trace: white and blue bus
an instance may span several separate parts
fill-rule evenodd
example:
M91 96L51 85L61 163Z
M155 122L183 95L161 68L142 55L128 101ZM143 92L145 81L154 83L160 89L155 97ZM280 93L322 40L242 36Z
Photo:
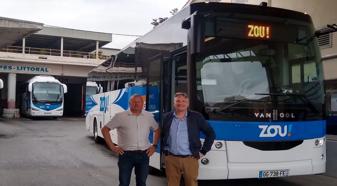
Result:
M97 82L88 81L87 83L86 81L86 93L85 110L85 115L87 115L88 111L94 106L94 102L91 97L93 95L98 94L103 92L103 87L99 84L95 83Z
M1 80L0 78L0 89L2 89L4 85L3 82L2 78Z
M86 116L86 128L94 137L95 142L100 142L103 137L100 129L117 113L128 109L129 106L128 103L129 98L134 94L138 94L144 96L143 98L145 99L146 91L147 89L144 84L137 83L137 86L134 86L136 82L132 82L129 84L125 84L125 88L103 93L98 94L90 96L90 104L93 107L89 111ZM116 130L111 130L113 142L117 143L117 135Z
M2 115L3 111L2 103L1 99L2 101L1 95L1 91L0 94L0 115ZM4 85L2 78L1 80L0 78L0 90L3 89Z
M100 130L115 114L128 108L127 98L134 92L144 95L146 99L146 109L154 114L160 125L162 114L171 110L175 91L187 91L190 99L190 109L201 112L216 132L216 139L210 152L200 160L199 180L279 177L318 174L324 173L326 169L326 122L324 118L324 97L322 64L316 37L320 33L315 31L310 15L294 11L264 6L224 3L201 2L188 5L172 17L159 25L147 34L139 38L117 54L114 64L129 62L142 65L143 76L146 80L146 85L127 88L93 96L96 106L87 114L86 127L97 138L102 137ZM150 161L151 166L160 170L165 168L160 147ZM112 140L117 143L115 134ZM199 140L203 141L202 134Z
M58 117L63 116L64 106L64 94L67 93L67 86L55 78L51 76L36 76L27 81L27 82L24 86L25 90L22 95L21 111L25 116L38 117Z

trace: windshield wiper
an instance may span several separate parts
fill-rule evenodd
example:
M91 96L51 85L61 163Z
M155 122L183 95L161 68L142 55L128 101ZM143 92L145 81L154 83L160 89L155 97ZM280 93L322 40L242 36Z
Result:
M308 43L312 41L315 37L319 37L323 35L329 34L335 32L337 32L337 25L335 24L327 24L327 26L326 27L316 31L315 32L312 36L309 37L307 36L297 39L296 42L297 43L301 42L305 40L306 43Z
M299 97L302 102L307 104L311 110L312 110L317 113L319 113L319 112L312 103L307 97L305 94L293 93L288 93L276 92L272 92L270 93L255 93L255 95L266 95L278 97L281 96L298 97Z
M245 97L241 96L231 96L233 97L229 97L225 98L225 101L227 101L223 103L225 103L231 101L233 102L229 104L224 106L206 106L205 109L206 107L206 112L223 112L228 109L233 107L241 103L249 101L256 101L258 100L249 99Z

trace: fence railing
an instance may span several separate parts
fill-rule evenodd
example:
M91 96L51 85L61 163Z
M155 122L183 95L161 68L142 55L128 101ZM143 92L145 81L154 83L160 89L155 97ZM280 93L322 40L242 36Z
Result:
M61 56L61 50L57 49L40 48L30 47L25 47L25 54L33 54L44 55L57 56ZM63 57L74 57L79 58L96 59L96 53L85 52L79 51L67 50L63 50ZM20 46L9 46L11 47L1 48L0 47L0 52L20 53L24 52L23 51L23 48ZM102 55L100 51L98 54L98 59L105 60L110 58L110 56Z

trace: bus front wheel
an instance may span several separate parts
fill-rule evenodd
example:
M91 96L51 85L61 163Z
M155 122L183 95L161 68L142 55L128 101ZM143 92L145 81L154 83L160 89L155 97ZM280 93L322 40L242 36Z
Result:
M98 134L97 120L95 119L94 118L93 129L93 134L95 143L99 143L97 144L101 143L102 140L101 139Z

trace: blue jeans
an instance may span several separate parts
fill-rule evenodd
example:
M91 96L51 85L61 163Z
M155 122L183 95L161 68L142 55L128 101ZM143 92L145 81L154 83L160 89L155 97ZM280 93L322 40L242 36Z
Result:
M133 167L135 167L136 183L137 186L146 186L146 181L149 170L149 158L146 153L145 151L141 152L125 151L124 154L119 156L118 166L119 168L119 182L120 182L119 186L129 186L130 184L130 180Z

